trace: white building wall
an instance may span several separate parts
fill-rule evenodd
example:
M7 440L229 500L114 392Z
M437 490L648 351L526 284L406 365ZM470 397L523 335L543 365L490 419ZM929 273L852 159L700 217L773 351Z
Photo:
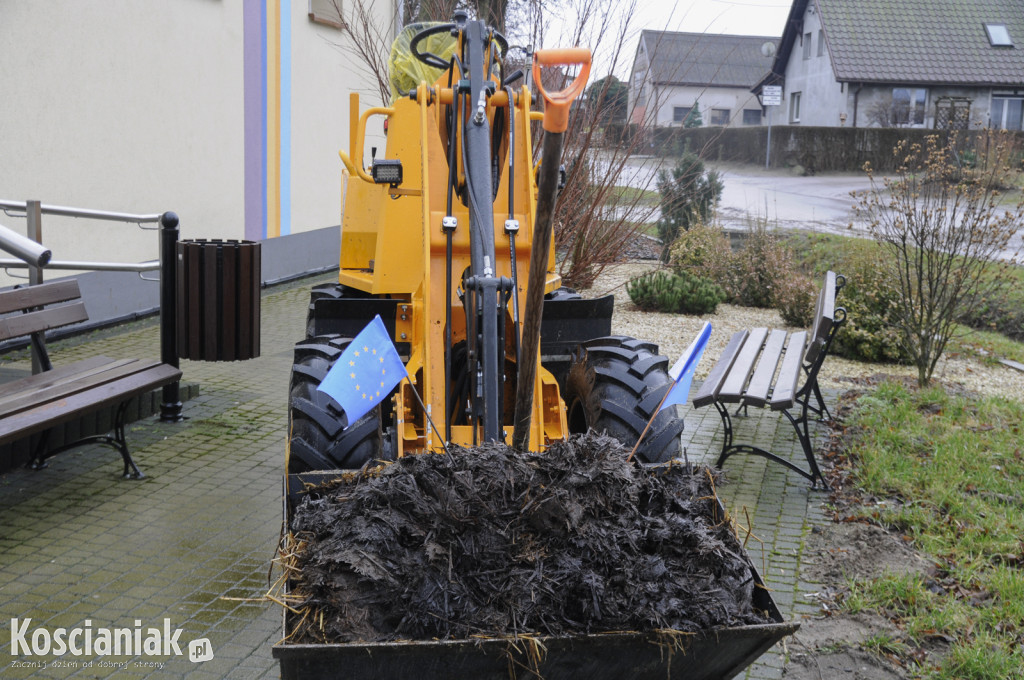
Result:
M743 109L757 110L760 114L761 107L757 97L747 89L739 88L700 86L663 86L657 88L657 104L655 124L659 126L678 126L682 124L674 121L674 108L679 107L692 107L696 104L700 110L703 126L711 125L712 109L722 109L730 111L730 125L738 127L743 125Z
M348 92L368 90L368 75L336 46L345 40L340 31L309 21L306 0L277 3L288 13L270 17L280 28L279 60L253 79L248 16L254 6L272 11L275 1L229 0L82 0L59 2L4 0L0 14L0 79L6 91L0 102L0 198L10 200L38 199L45 203L123 212L157 213L172 209L180 215L183 238L262 238L339 224L340 149L348 147ZM157 257L157 235L130 225L43 216L43 234L56 259L140 262ZM259 161L245 123L253 117L251 88L263 80L273 91L275 63L281 67L280 110L270 111L275 95L272 90L265 109L254 113L267 115L268 178L254 195L245 168ZM262 191L267 218L255 232L251 212L247 230L246 201ZM24 233L24 220L0 214L0 223ZM390 26L392 0L378 0L383 23ZM271 34L262 45L273 62L278 44Z
M836 81L832 67L827 44L820 47L822 38L820 17L813 4L809 2L804 17L801 37L795 43L786 67L783 103L772 111L772 124L787 125L826 126L833 127L841 125L841 113L846 115L846 125L853 125L852 105L847 86ZM794 109L795 94L799 94L800 104L798 117ZM804 57L804 45L810 39L810 52L808 58Z
M894 87L925 90L926 94L923 124L913 125L909 127L933 129L935 125L936 103L943 98L965 98L971 100L968 129L975 129L990 126L991 98L991 88L951 87L901 84L897 86L887 85L866 86L860 89L857 98L857 127L880 127L876 116L872 115L873 109L880 106L885 107L891 105Z
M338 154L340 150L349 151L349 100L351 91L360 94L360 110L373 106L383 106L375 80L346 47L348 41L339 29L309 21L306 13L308 4L304 1L293 3L291 168L291 233L340 224L340 191L343 166ZM385 140L381 116L369 120L365 147L369 159L369 149L376 144L383 151ZM382 26L391 27L390 0L377 0L371 4L376 7Z
M0 198L135 213L179 212L185 234L241 237L240 203L243 189L242 138L241 3L122 1L38 2L7 0L0 11L0 79L6 89L0 107ZM137 262L157 257L157 237L130 225L43 216L43 237L57 259L92 259ZM24 233L24 221L2 216L0 222Z
M628 85L629 89L628 112L627 118L628 122L634 124L651 125L652 121L648 117L648 111L655 111L649 106L652 95L650 91L648 57L644 41L639 41Z

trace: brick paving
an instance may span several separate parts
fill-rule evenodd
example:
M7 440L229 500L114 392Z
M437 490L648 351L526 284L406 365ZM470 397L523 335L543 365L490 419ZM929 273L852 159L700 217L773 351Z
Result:
M44 471L16 470L0 476L0 620L0 675L4 677L86 678L101 677L277 678L280 674L270 649L280 636L281 609L261 600L281 525L281 490L287 414L287 387L294 344L303 334L309 287L329 276L263 292L261 358L242 363L181 362L186 381L200 384L200 394L185 405L185 423L161 423L152 418L128 426L128 442L146 480L122 480L120 456L109 447L87 446L58 455ZM818 611L803 595L817 589L798 578L804 537L814 524L824 523L822 492L811 491L805 479L756 457L735 456L726 463L727 481L718 492L740 525L753 524L747 548L787 620ZM182 631L179 640L183 653L191 640L209 639L215 658L194 664L184 656L12 656L11 619L31 618L26 639L32 644L32 630L82 627L143 629L162 628L165 619ZM99 353L111 356L158 356L158 328L155 321L145 321L51 345L56 364ZM790 424L777 414L753 409L749 418L734 418L738 441L754 432L758 442L770 440L772 449L803 459ZM690 461L713 462L721 443L721 422L713 407L687 412L685 438ZM748 669L745 678L760 680L781 677L785 650L781 643Z

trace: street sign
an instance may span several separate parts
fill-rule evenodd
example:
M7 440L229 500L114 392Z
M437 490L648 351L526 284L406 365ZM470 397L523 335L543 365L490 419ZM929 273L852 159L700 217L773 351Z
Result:
M782 102L782 86L776 85L767 85L762 87L762 106L779 106Z

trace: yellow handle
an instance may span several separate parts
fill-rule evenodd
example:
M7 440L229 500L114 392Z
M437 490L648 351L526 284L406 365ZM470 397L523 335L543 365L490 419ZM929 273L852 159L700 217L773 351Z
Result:
M389 116L394 113L394 109L385 107L372 107L363 112L359 119L358 125L354 138L354 147L352 155L356 160L361 162L363 151L365 132L365 126L368 119L371 115L384 115ZM363 168L355 164L350 156L343 151L339 151L339 155L343 163L350 173L358 176L364 181L370 183L374 183L372 176L367 173Z
M591 66L591 54L588 48L566 48L562 49L538 50L534 53L533 68L534 81L545 101L545 108L543 126L546 131L559 133L567 130L569 114L572 102L581 94L588 80ZM572 83L562 91L551 93L545 90L541 76L541 66L568 66L570 65L581 65L581 69Z

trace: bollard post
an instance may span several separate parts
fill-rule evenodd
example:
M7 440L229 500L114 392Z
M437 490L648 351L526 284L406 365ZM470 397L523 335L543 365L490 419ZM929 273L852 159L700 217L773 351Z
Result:
M28 200L26 204L26 216L27 238L42 245L42 219L41 202L37 200ZM31 348L31 359L33 376L49 369L49 366L44 366L40 349L44 337L42 332L32 335ZM43 283L43 273L42 266L30 265L28 269L29 286L39 285Z
M161 362L179 368L177 345L177 312L176 308L177 286L176 246L180 233L178 216L173 212L164 212L160 218L160 330ZM165 385L162 389L162 401L160 409L160 420L164 422L177 422L183 420L179 381Z

